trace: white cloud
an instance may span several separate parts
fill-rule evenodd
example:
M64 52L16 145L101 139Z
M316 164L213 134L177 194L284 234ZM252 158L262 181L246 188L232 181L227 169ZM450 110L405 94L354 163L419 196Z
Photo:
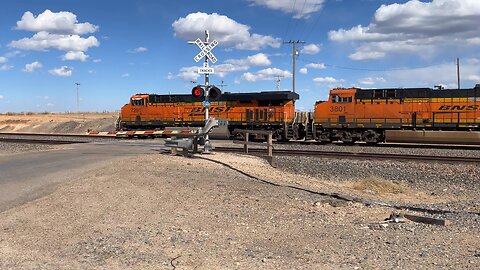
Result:
M253 34L250 37L249 41L242 42L236 45L235 48L242 50L259 50L268 46L275 48L279 48L280 46L280 40L271 36L265 36L257 34Z
M311 44L304 46L300 52L302 54L307 54L312 55L316 54L320 52L320 46L315 44Z
M299 73L303 74L307 74L308 73L308 69L304 67L305 68L300 68Z
M173 80L175 78L173 74L170 72L169 71L166 77L167 80Z
M301 2L303 1L279 0L249 0L252 4L263 6L273 10L278 10L288 14L293 14L293 18L297 18L297 19L310 17L311 14L320 10L321 10L324 4L325 0L312 0Z
M199 12L195 13L191 13L173 22L172 26L176 36L187 41L194 40L198 38L203 38L205 29L209 29L210 36L210 40L217 39L220 46L232 46L238 49L249 50L258 50L269 46L275 48L280 47L282 41L278 38L275 38L271 36L265 36L257 34L251 34L249 26L239 23L226 16L215 13L209 14Z
M52 12L46 9L44 12L35 17L32 13L28 11L24 13L21 20L17 22L16 29L36 32L33 36L11 41L8 45L9 47L24 50L31 50L44 51L52 48L67 52L63 60L79 60L86 59L84 54L82 55L78 52L85 52L92 47L98 47L100 44L95 36L81 37L81 35L97 32L98 27L90 23L79 23L75 14L66 11L58 12ZM74 51L76 55L72 55Z
M243 80L251 82L254 82L262 80L273 80L275 76L286 77L292 77L292 76L291 72L284 70L283 70L276 68L266 68L268 69L263 69L259 71L254 74L249 72L243 74L242 77Z
M3 95L0 95L0 100L5 98L4 97Z
M62 67L49 70L49 73L56 76L68 77L72 76L73 72L73 68L71 68L67 66L62 66Z
M1 64L5 63L9 60L5 57L0 56L0 64Z
M359 84L368 85L373 85L377 83L384 83L387 81L382 77L368 77L366 78L361 79L357 82L359 82Z
M83 62L86 61L89 56L84 53L85 52L79 51L76 52L72 51L68 51L62 58L62 60L78 60Z
M324 69L326 68L325 64L321 63L312 63L305 65L306 68L319 69Z
M92 62L97 63L103 62L102 61L101 59L95 59L93 60L92 61Z
M129 73L125 73L120 76L122 77L128 77L131 75Z
M11 51L6 53L5 56L5 57L9 58L14 57L22 53L20 52L22 51L16 50L15 51Z
M468 75L465 79L465 80L472 81L479 83L480 83L480 75L476 75L472 74L470 75Z
M96 26L87 22L85 23L78 23L77 17L74 13L64 11L55 13L47 9L36 17L29 11L25 12L22 17L20 21L17 21L17 29L21 30L25 30L33 32L40 32L45 31L51 33L61 34L66 35L79 35L96 32L98 30L98 26Z
M37 69L43 68L41 67L43 66L40 62L36 61L29 64L26 64L24 69L22 70L25 72L33 72Z
M148 49L144 47L138 47L136 48L135 48L131 50L127 51L130 53L140 53L148 51Z
M267 66L271 65L271 62L266 54L260 53L253 55L243 59L229 59L225 61L225 63L237 65L242 66Z
M349 57L350 59L359 61L360 60L364 60L379 59L385 57L386 53L385 52L369 51L358 51L354 53L349 55Z
M457 82L456 64L454 60L450 63L445 63L438 65L429 67L414 69L400 70L388 71L381 75L390 83L395 83L395 86L404 87L418 87L422 86L427 87L432 87L440 84L444 85L448 88L456 88ZM461 69L460 68L462 83L462 87L472 87L472 85L469 86L465 81L473 82L473 85L480 82L475 80L475 79L480 77L480 65L477 64L474 58L462 60ZM415 77L415 81L411 79Z
M228 74L233 72L246 71L250 68L249 67L248 65L244 65L228 63L225 63L223 64L216 65L214 66L215 70L215 74L220 77L222 78L226 76Z
M367 26L358 25L348 30L344 29L329 32L329 39L334 41L341 42L351 41L360 44L355 53L351 54L350 58L354 60L380 59L390 53L406 53L422 55L426 53L433 54L449 46L474 46L480 44L478 36L480 29L480 1L474 0L434 0L427 2L412 0L402 4L381 5L377 10L371 23Z
M198 67L194 66L190 66L192 67L184 67L180 69L180 73L176 75L180 78L184 81L197 81L200 75L198 73Z
M332 77L318 77L313 79L313 82L318 83L340 83L345 81L342 79L336 79Z
M15 41L10 42L9 47L25 50L35 50L40 51L52 48L65 51L86 51L92 47L98 47L100 44L97 39L93 36L87 38L83 38L78 35L64 35L52 34L43 31L43 32L36 33L33 37L29 38L25 38Z
M252 55L242 59L229 59L225 61L225 63L213 66L215 69L215 74L223 78L228 74L233 72L246 71L253 66L267 66L271 65L271 62L266 54L258 53L259 54Z
M13 66L4 64L5 65L1 65L0 67L0 71L7 71L13 68Z

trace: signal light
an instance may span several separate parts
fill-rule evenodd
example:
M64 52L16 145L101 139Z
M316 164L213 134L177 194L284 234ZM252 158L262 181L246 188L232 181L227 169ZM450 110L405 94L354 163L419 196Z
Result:
M204 97L204 89L199 85L198 85L193 88L192 89L192 95L196 98Z
M209 91L208 95L210 99L211 100L215 100L219 99L222 93L220 89L219 88L215 86L211 86L209 89Z

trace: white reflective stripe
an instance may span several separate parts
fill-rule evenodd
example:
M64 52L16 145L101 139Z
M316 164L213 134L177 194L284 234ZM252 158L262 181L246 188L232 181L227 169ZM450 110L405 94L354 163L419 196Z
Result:
M177 134L184 134L195 133L198 131L194 130L161 130L159 131L128 131L108 132L91 132L87 133L87 135L96 136L110 136L129 135L148 135Z

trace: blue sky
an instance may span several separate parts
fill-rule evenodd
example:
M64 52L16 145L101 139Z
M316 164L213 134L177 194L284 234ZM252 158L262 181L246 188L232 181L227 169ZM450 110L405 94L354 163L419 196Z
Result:
M0 5L0 112L45 111L63 112L76 110L76 82L80 83L80 110L85 111L118 110L134 93L189 93L193 85L191 81L204 82L196 72L200 64L192 61L199 48L186 42L204 36L203 30L209 29L211 38L218 40L220 44L212 51L219 60L214 66L216 74L211 75L211 83L219 85L224 82L224 91L237 92L248 92L276 90L275 77L280 76L280 90L292 90L292 47L283 41L298 40L307 42L298 46L296 89L301 97L296 109L307 111L312 109L315 101L325 99L330 88L352 86L364 88L387 87L433 87L436 83L456 88L456 58L460 57L462 87L473 87L480 79L480 0L390 1L368 0L269 0L141 1L41 0L3 0Z

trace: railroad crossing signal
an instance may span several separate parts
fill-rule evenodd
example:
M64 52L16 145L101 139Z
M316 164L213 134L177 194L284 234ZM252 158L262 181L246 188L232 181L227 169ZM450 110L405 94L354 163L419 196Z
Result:
M191 92L193 97L198 98L205 97L209 97L211 101L212 100L218 100L222 94L222 91L217 87L213 85L208 86L206 85L197 85L193 87ZM206 107L210 106L210 104L207 99L204 102L204 106Z
M209 58L212 63L216 63L217 62L217 58L215 57L211 51L212 49L218 45L218 41L216 40L214 40L207 45L205 45L203 41L199 38L198 37L195 41L195 43L201 50L194 58L195 61L198 62L204 57L207 56L205 57Z

